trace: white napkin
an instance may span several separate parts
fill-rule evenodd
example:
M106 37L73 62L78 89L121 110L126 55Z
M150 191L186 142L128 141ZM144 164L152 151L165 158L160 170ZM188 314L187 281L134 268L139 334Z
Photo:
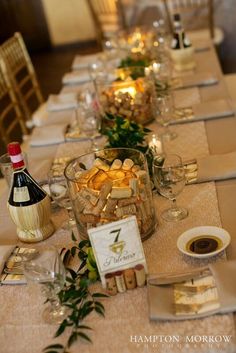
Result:
M0 248L0 274L2 273L5 263L13 251L16 246L14 245L1 245Z
M100 61L103 54L102 52L99 53L87 55L76 55L72 63L72 70L76 70L88 68L91 65L97 62L98 61Z
M73 119L74 115L72 110L59 111L49 112L47 110L47 105L48 104L44 103L35 111L32 117L33 122L34 126L39 127L54 124L62 124L67 123L69 124Z
M50 95L47 101L47 111L51 112L54 111L58 111L71 109L76 108L77 104L77 95L78 94L70 92L72 93L67 93L56 95Z
M215 74L214 74L207 72L200 72L202 73L197 73L193 75L193 74L175 78L173 84L174 88L178 88L180 89L184 88L188 88L196 86L200 87L205 86L212 85L218 83L218 79ZM176 79L176 83L175 81Z
M193 105L194 120L204 120L217 118L229 116L233 115L234 113L229 101L224 99L219 99L221 100L204 102L196 105Z
M197 182L205 182L215 180L224 180L234 178L236 178L236 152L234 151L229 153L217 155L210 155L206 157L200 158L197 159L197 164L198 168L197 175Z
M65 142L65 133L67 126L67 124L52 124L54 125L49 125L45 127L36 127L33 131L30 141L30 146L43 146L57 144Z
M89 73L88 70L81 70L79 71L75 71L64 74L63 78L62 79L62 83L65 84L76 84L83 83L91 81L91 78Z
M191 105L193 106L188 108L192 109L192 115L188 115L188 113L187 112L185 117L184 113L179 116L175 120L171 121L171 124L187 123L190 122L197 121L214 119L218 118L222 118L230 116L234 114L234 111L229 101L230 100L221 99L220 100L204 102L195 105Z
M93 82L85 82L87 83L72 85L67 85L63 86L60 92L60 94L69 93L74 93L78 96L83 92L89 90L89 91L93 91L94 90L94 86Z

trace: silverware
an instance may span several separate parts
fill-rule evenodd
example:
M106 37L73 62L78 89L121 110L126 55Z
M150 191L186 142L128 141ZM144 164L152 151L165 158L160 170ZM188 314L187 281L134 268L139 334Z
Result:
M12 268L14 269L5 268L4 271L4 273L12 275L23 275L23 269L16 269Z
M152 286L166 285L169 284L177 283L185 281L190 280L195 277L200 276L205 276L206 274L210 274L210 270L209 270L208 266L206 266L199 269L197 269L182 273L164 274L154 277L156 278L151 278L148 280L148 284Z

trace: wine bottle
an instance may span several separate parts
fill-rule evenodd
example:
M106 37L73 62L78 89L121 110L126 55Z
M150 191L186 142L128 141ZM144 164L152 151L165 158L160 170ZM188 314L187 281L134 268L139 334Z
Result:
M20 144L17 142L13 142L8 145L8 153L12 162L13 169L13 173L8 202L8 207L11 217L17 228L17 234L22 241L31 242L35 242L40 241L50 236L53 232L54 228L50 220L51 210L50 203L50 199L46 192L43 190L31 176L27 170L22 156Z
M185 34L185 32L182 26L180 14L174 14L173 19L173 38L171 46L172 49L182 49L186 48L191 47L191 43Z

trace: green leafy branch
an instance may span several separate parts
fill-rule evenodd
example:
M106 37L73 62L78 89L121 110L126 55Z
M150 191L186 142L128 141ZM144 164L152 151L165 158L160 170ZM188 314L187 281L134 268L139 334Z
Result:
M135 67L142 67L144 68L149 66L150 64L150 59L144 57L142 58L139 57L135 58L129 56L121 60L121 62L118 68Z
M101 133L108 137L108 144L105 146L108 148L112 147L115 148L132 148L137 149L144 153L147 151L148 147L147 142L146 144L145 138L151 130L142 126L142 125L119 116L115 116L111 114L107 114L104 118L106 120L112 122L111 126L106 126L102 129Z
M55 334L54 338L61 336L66 330L70 330L70 335L65 345L59 344L52 344L43 349L43 353L69 353L70 348L79 338L91 342L92 341L88 333L92 328L82 323L88 315L94 311L98 314L104 317L104 311L105 313L104 305L98 300L102 298L109 297L105 294L96 292L91 292L90 285L99 279L99 275L94 255L89 240L83 240L77 245L73 246L70 250L72 256L78 256L81 262L81 263L77 271L68 268L67 271L66 283L62 291L58 294L61 304L68 308L68 315L60 324ZM72 232L72 236L73 242L77 240Z

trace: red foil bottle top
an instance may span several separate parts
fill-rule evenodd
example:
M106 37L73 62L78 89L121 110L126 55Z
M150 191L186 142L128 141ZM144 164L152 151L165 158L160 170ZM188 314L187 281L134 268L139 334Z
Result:
M13 142L8 144L8 153L9 155L14 169L23 167L24 165L24 161L21 150L20 144L17 142Z

